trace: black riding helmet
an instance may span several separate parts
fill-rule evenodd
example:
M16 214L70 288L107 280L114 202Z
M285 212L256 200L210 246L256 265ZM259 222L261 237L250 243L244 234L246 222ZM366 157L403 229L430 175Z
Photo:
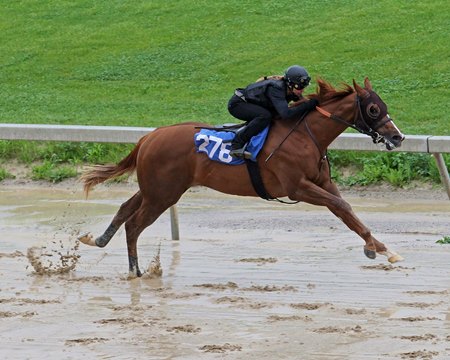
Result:
M285 73L284 77L289 87L297 89L301 89L306 88L309 84L311 79L306 69L298 65L293 65L288 68L285 72Z

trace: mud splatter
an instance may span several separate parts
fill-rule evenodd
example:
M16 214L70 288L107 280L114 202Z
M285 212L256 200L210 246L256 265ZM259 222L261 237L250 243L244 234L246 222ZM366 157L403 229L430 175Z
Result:
M193 285L193 287L208 288L206 289L218 290L237 289L238 287L239 286L235 283L233 282L229 282L225 284L201 284Z
M232 297L230 296L225 296L215 300L214 302L218 304L230 304L235 306L239 308L250 309L256 309L269 308L273 307L273 305L269 303L265 302L254 302L243 297L237 296Z
M426 290L417 290L415 291L406 291L405 293L412 295L445 295L449 294L449 290L436 291Z
M259 265L264 265L268 263L275 263L278 261L277 259L272 257L268 258L265 258L262 257L258 258L245 258L238 260L236 260L236 262L251 263L255 263Z
M286 285L282 286L268 285L252 285L252 286L245 288L240 289L244 291L266 292L282 292L286 291L297 292L297 290L295 287Z
M435 317L428 317L416 316L418 317L413 317L395 318L391 318L388 320L398 320L412 322L429 321L436 320L440 320L439 318Z
M286 316L275 315L271 315L266 319L270 322L285 321L298 321L311 322L312 320L313 319L308 316L300 316L296 315Z
M407 307L420 308L422 309L440 305L442 302L434 304L419 302L410 303L406 302L401 302L397 303L398 306Z
M316 310L322 307L329 305L328 303L293 303L289 305L291 306L290 307L297 309L314 310Z
M40 247L32 247L27 249L27 258L37 275L50 275L67 273L75 269L80 257L78 251L80 242L77 239L72 247L64 251L65 245L60 239L58 249L50 248L46 246ZM58 245L57 241L52 241L52 245Z
M247 300L246 298L237 296L232 297L228 296L224 296L226 297L221 297L215 300L215 302L219 304L226 303L230 303L234 304L235 303L239 303L246 302Z
M197 298L203 296L205 296L205 294L199 293L190 293L184 292L184 293L164 292L158 292L158 297L165 299L175 299L179 300L186 299L192 299Z
M373 270L392 271L398 271L415 270L415 268L411 268L400 266L394 266L391 264L379 264L375 265L370 265L360 266L361 269L366 270Z
M430 333L422 335L404 336L399 336L395 338L397 338L405 340L408 340L412 342L421 341L437 340L437 336L432 334L428 334Z
M144 312L148 310L152 309L155 307L152 305L140 305L136 306L124 305L116 305L109 307L114 311L127 311L129 310L139 312Z
M418 350L418 351L402 353L400 355L402 359L417 359L430 360L435 356L439 355L439 352L434 351L422 350Z
M265 308L271 308L275 305L265 302L251 302L237 306L240 308L247 309L253 309L257 310Z
M0 253L0 258L10 258L23 257L25 256L22 252L18 251L16 251L12 253Z
M224 353L228 351L241 351L243 346L239 345L235 345L227 343L226 343L222 345L205 345L199 348L201 350L208 353Z
M21 317L28 318L34 316L38 314L37 312L28 311L26 312L15 312L7 311L5 312L1 311L0 314L0 318L4 318Z
M36 299L23 298L10 298L6 299L0 299L0 304L5 303L15 303L19 305L30 304L36 304L40 305L45 304L50 304L61 303L61 301L59 300Z
M101 343L109 341L109 339L103 338L95 337L93 338L88 338L70 339L65 341L65 345L71 346L76 345L86 345L96 343Z
M96 283L105 281L105 278L102 276L82 276L78 277L74 277L69 279L67 279L67 281L72 282L80 282L84 283L85 282L89 282Z
M152 260L145 275L145 277L152 278L161 278L163 273L163 268L162 270L160 259L161 245L160 243L156 254Z
M361 326L357 325L353 327L347 327L343 328L332 326L324 327L313 330L313 332L318 333L336 333L340 334L355 333L359 333L363 332L363 328Z
M346 314L351 315L362 315L367 313L367 310L363 309L356 309L348 308L344 310Z
M121 326L122 328L126 328L130 325L137 325L140 327L160 326L165 324L164 320L167 318L163 317L144 317L141 311L135 311L132 316L107 318L99 320L94 321L94 323L104 325L115 324Z
M169 332L181 333L179 332L187 333L199 333L201 330L201 328L195 326L190 324L186 324L188 325L176 326L172 327L167 329L168 333Z

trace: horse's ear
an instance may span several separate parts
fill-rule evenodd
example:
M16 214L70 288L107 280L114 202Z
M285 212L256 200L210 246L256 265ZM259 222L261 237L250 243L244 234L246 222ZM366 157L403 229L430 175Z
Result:
M353 84L355 89L357 93L361 98L365 98L371 95L369 93L368 91L357 84L353 78Z
M369 91L372 91L372 86L370 81L368 77L365 77L364 81L365 89Z

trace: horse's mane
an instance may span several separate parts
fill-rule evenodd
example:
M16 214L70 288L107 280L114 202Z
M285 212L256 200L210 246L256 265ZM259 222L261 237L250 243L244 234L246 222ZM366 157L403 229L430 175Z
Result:
M317 99L320 103L331 100L335 100L343 98L356 91L350 85L343 83L342 85L342 89L338 90L335 88L328 82L320 78L316 80L318 84L316 94L312 94L308 95L309 98L313 98Z

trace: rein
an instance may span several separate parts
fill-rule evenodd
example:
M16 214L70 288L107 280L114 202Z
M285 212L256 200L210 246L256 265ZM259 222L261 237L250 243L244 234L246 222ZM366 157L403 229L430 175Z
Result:
M354 129L360 133L370 136L375 144L382 143L386 142L385 138L367 124L362 113L360 97L357 94L356 99L356 103L358 111L355 115L355 118L353 124L340 117L327 111L319 106L316 107L316 110L323 115L338 122L345 124L345 125ZM376 130L388 122L392 121L388 116L385 120L376 126ZM364 129L357 125L359 119L366 129Z
M307 112L302 115L282 141L279 144L269 155L266 159L265 162L267 163L275 153L282 145L287 139L296 129L299 125L304 119L305 117L309 112ZM276 201L281 203L290 205L299 203L301 201L285 201L278 198L273 198L270 196L265 200L272 201Z
M300 123L304 120L305 117L309 112L305 113L304 113L291 129L287 135L285 137L279 144L269 155L266 159L265 162L267 163L270 159L275 153L282 145L287 139L296 129Z

